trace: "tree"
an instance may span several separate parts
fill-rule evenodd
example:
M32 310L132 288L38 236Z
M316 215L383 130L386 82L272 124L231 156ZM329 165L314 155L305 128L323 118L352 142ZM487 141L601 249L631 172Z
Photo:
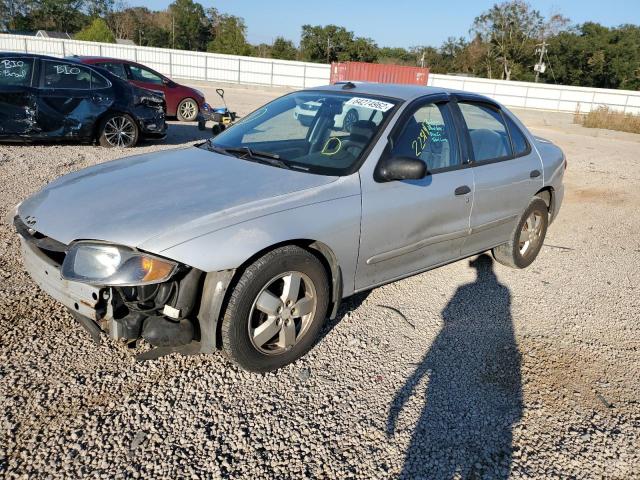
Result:
M494 5L491 9L475 18L472 30L491 46L490 54L494 54L502 68L501 79L510 80L514 73L520 74L522 70L532 64L536 40L540 38L544 28L544 19L538 10L534 10L530 5L522 0L514 0Z
M272 58L287 60L295 60L298 55L298 51L294 45L292 41L284 39L283 37L277 37L274 41L270 52Z
M32 29L32 21L31 14L34 7L34 0L0 0L0 29L4 30L15 31L29 30Z
M210 16L214 39L208 43L207 51L235 55L251 55L251 48L246 39L246 26L243 19L236 16L225 14L220 14L216 9L210 9Z
M301 52L304 59L312 62L329 63L337 61L345 61L350 59L349 52L349 48L353 40L353 32L347 31L344 27L340 27L335 25L319 26L303 25L302 28L300 47Z
M113 10L114 4L114 0L83 0L84 9L89 17L93 18L100 17L104 18Z
M372 39L360 37L356 37L348 44L347 51L349 55L349 60L353 61L368 62L373 62L377 61L379 52L378 46Z
M84 4L84 0L35 0L30 14L33 30L50 30L66 32L76 32L82 28L87 22L87 18L81 9Z
M415 66L417 63L416 55L404 48L390 47L379 48L377 61L382 64L398 64L410 66Z
M176 0L169 5L168 12L170 20L169 30L171 34L171 47L177 49L201 51L205 49L209 35L210 23L202 5L191 0Z
M115 38L112 31L109 28L106 22L101 18L95 18L91 24L83 29L74 36L75 39L79 40L109 43L115 43Z
M621 88L635 90L640 89L640 27L635 25L624 25L614 28L608 28L598 24L589 22L576 27L569 31L564 31L549 39L548 55L557 82L562 84L606 88Z

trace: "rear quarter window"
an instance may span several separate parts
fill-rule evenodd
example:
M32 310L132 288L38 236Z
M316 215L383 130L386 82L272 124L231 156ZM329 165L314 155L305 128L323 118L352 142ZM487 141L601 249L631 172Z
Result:
M30 86L33 68L33 59L29 58L5 58L0 61L0 86Z
M505 115L506 121L508 126L512 141L514 150L514 154L517 156L523 155L529 152L530 148L529 144L524 134L511 118Z

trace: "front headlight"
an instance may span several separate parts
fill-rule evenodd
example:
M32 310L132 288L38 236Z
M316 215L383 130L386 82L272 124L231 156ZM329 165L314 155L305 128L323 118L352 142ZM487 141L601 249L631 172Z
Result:
M125 247L95 242L78 242L71 245L63 262L61 274L64 279L91 284L121 286L137 286L158 283L168 280L177 269L177 263Z

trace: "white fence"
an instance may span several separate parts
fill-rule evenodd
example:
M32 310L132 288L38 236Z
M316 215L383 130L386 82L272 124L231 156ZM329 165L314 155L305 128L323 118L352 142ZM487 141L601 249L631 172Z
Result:
M69 40L39 38L27 36L0 34L0 51L27 52L61 57L73 55L100 56L126 59L142 63L168 76L182 79L303 88L329 84L330 66L320 64L167 49ZM468 91L487 95L510 107L539 109L568 112L587 112L601 106L628 113L640 114L640 92L508 81L430 74L428 85Z
M27 36L0 34L0 51L36 53L59 57L75 55L90 56L101 56L131 60L142 63L170 77L193 80L295 87L302 88L328 84L330 67L322 64L238 56L157 48L70 40L39 38Z
M429 74L428 85L461 90L482 94L495 99L505 105L511 107L571 112L579 111L585 113L602 106L615 110L627 113L640 114L640 92L636 91L591 88L524 82L508 81L444 75Z

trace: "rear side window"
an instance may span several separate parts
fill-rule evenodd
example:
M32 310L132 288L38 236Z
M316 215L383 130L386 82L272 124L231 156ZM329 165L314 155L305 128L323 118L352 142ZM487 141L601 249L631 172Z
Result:
M107 62L105 63L97 63L96 65L100 67L104 68L113 74L127 81L127 77L123 63L117 63Z
M502 115L499 111L484 105L472 103L458 103L469 131L475 160L477 162L489 161L501 158L512 157L512 152L509 137Z
M87 68L80 65L59 62L43 61L43 78L44 76L43 86L47 88L71 89L82 90L87 90L91 88L91 82L92 72Z
M445 104L437 104L431 103L417 108L406 121L399 136L394 140L392 155L397 156L414 158L422 160L427 164L428 172L456 166L460 164L457 139L448 108Z
M528 153L530 148L525 136L521 130L517 127L515 123L512 119L505 115L505 116L511 137L515 156L519 156Z
M30 86L33 68L33 59L29 58L5 58L0 61L0 86Z

